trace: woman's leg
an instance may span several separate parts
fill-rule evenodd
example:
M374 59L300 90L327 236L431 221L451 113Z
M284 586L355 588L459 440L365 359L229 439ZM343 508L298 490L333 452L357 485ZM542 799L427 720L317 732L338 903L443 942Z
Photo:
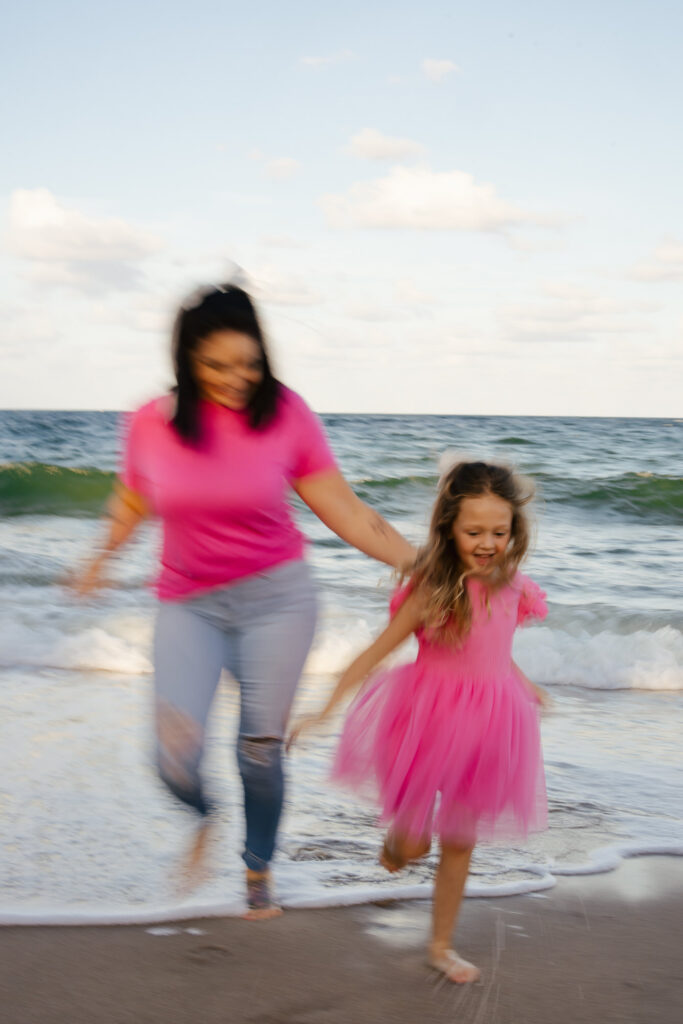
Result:
M194 613L189 602L163 602L160 607L156 624L154 648L157 745L157 760L160 777L174 795L205 818L211 812L211 805L204 792L200 771L203 753L206 722L223 666L226 639L220 630Z
M316 616L315 596L308 569L304 563L291 563L242 586L242 620L237 643L235 670L241 693L241 711L237 753L237 758L244 789L246 825L246 839L243 857L251 880L265 879L274 850L284 794L284 779L282 763L282 743L296 687L313 639Z
M430 946L430 963L454 982L463 983L477 980L480 974L478 968L459 957L452 948L452 936L462 899L473 847L453 844L442 841L440 862L438 867L434 886L432 920L432 940Z

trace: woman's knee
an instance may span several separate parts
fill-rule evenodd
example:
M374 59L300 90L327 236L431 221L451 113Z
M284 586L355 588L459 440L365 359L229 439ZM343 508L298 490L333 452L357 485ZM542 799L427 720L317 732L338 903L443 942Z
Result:
M210 809L204 795L199 771L203 747L203 731L200 725L190 716L164 701L158 701L156 721L157 729L157 769L160 778L173 795L202 814L208 814Z
M237 755L239 770L245 784L254 787L264 786L268 788L280 783L282 776L282 740L277 737L266 737L240 736L238 740Z

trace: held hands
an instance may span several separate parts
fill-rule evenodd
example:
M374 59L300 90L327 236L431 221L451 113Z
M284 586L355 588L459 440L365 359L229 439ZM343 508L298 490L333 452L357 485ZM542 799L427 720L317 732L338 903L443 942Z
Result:
M302 733L307 732L323 724L329 716L324 710L317 713L304 716L296 721L290 730L286 740L286 751L289 752L293 746L297 743Z
M553 702L547 691L543 688L533 683L529 682L529 684L537 702L542 712L546 712L552 710L553 706Z

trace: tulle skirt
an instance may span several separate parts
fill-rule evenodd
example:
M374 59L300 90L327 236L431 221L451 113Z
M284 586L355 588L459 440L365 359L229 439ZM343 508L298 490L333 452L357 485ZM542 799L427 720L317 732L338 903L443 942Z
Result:
M547 805L540 739L538 705L514 672L500 679L455 678L447 668L417 662L383 672L368 682L348 712L333 768L333 779L379 801L382 820L407 837L418 839L436 832L444 841L471 844L478 839L516 838L547 826Z

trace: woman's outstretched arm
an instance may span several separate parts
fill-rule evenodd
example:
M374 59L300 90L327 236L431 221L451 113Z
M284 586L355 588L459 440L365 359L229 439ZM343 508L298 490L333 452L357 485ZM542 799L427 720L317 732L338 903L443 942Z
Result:
M303 478L295 484L294 489L320 520L347 543L373 558L400 569L410 566L416 557L416 549L376 511L362 501L353 491L339 471L331 470Z
M69 585L78 595L85 596L95 590L101 582L103 568L108 558L131 537L140 524L149 514L149 508L146 501L141 495L118 482L107 504L106 532L104 542L85 564L70 578Z

